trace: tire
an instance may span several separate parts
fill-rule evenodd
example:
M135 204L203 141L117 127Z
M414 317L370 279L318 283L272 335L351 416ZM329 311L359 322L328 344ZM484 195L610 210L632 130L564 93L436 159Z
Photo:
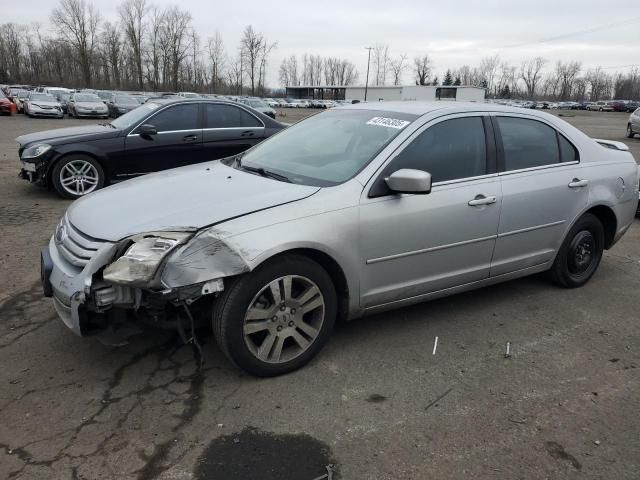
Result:
M559 250L551 270L551 277L554 283L565 288L575 288L580 287L587 283L597 269L601 260L604 248L604 229L599 219L591 214L584 214L572 227Z
M222 294L215 301L212 314L212 326L217 343L229 360L241 369L255 376L265 377L281 375L297 369L309 362L327 342L335 322L337 303L335 287L329 275L320 265L304 256L288 255L272 260L250 273L230 280ZM292 279L289 300L277 301L268 287L277 280L279 296L286 290L283 280L287 278ZM301 299L306 308L314 308L304 312L296 301ZM245 325L254 327L255 331L245 334ZM258 313L247 319L250 309ZM266 354L266 358L258 358L263 349Z
M57 161L52 170L51 177L51 182L54 188L59 195L65 198L76 199L103 187L105 182L105 174L100 164L91 156L84 154L70 154ZM78 171L77 176L74 177L73 171ZM70 183L65 183L67 179Z
M635 133L632 128L631 124L628 124L627 126L626 137L632 139L630 138L634 138L635 134Z
M600 108L599 111L602 112L603 112L603 108Z

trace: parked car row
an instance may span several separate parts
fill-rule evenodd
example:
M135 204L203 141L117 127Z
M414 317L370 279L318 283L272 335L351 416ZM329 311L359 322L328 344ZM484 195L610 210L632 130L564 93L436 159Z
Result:
M556 102L548 101L532 101L510 100L494 100L492 103L521 108L538 109L581 110L585 110L607 112L625 112L629 113L635 111L640 105L640 101L621 100L601 101L583 101L579 102L571 101Z

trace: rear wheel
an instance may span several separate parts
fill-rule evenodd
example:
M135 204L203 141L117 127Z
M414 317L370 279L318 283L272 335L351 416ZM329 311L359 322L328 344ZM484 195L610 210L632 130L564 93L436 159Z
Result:
M602 224L598 218L591 214L584 214L572 227L564 241L558 253L551 270L552 279L556 284L566 288L575 288L584 285L593 275L597 269L601 260L604 248L604 230Z
M290 255L265 264L249 274L230 280L223 294L216 300L213 311L213 329L218 344L227 357L237 366L251 374L259 376L275 376L300 368L312 359L327 342L335 321L337 306L335 288L328 273L318 264L303 256Z
M57 162L52 171L52 183L56 191L62 196L66 198L76 199L100 188L104 185L105 179L104 172L99 163L93 158L87 155L81 154L71 154Z

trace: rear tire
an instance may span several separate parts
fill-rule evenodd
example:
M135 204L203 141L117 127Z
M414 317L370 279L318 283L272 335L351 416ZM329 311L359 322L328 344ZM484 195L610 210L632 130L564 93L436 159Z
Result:
M228 359L240 368L253 375L264 377L280 375L298 369L310 361L327 342L335 322L337 307L336 291L330 276L320 265L304 256L290 255L280 257L261 266L251 273L230 279L226 284L224 292L216 299L212 314L212 326L217 343Z
M554 283L565 288L575 288L580 287L587 283L597 269L601 260L604 248L604 229L599 219L591 214L584 214L571 228L558 252L555 260L551 269L551 277Z

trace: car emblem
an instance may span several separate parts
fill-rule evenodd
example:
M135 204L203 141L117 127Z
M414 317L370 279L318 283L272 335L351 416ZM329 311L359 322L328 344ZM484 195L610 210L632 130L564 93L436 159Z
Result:
M54 236L56 244L62 244L66 236L66 233L65 226L61 224L57 228Z

